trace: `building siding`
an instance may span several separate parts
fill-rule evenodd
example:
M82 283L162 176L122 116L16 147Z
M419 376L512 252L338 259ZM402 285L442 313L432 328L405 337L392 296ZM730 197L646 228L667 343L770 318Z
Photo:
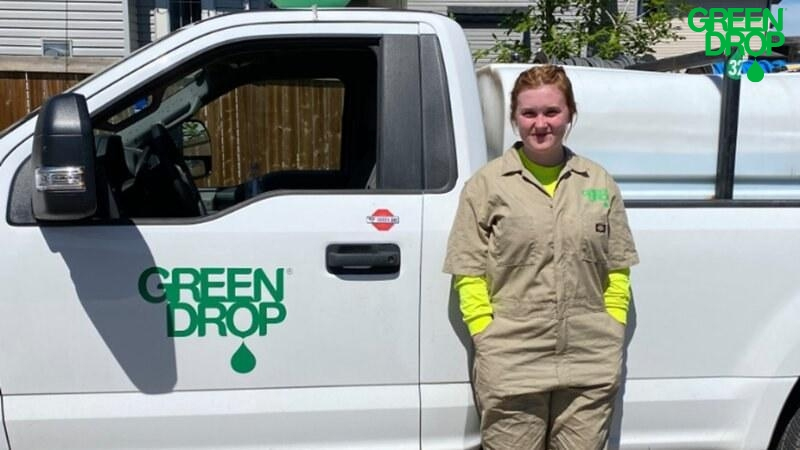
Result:
M424 11L431 11L438 12L446 15L448 7L456 6L479 7L513 7L517 6L523 8L534 2L524 1L503 1L469 0L435 1L437 0L408 0L406 4L408 9Z
M520 10L524 10L532 2L526 1L508 2L468 0L436 1L437 0L407 0L406 5L407 9L422 11L430 11L445 15L449 12L448 8L453 7L474 7L497 8L519 7ZM505 30L498 27L490 28L478 27L466 27L464 30L473 56L477 51L491 47L494 43L493 33L502 39L505 38ZM480 66L490 62L490 58L475 59L476 66ZM521 34L515 33L510 36L510 39L521 39Z
M0 4L0 54L22 56L42 56L42 39L71 40L72 56L81 57L118 57L127 54L123 13L122 0L84 0L78 1L56 0L44 1L40 0L14 1L3 0Z
M407 0L407 9L426 11L431 11L447 15L449 7L477 7L496 8L518 7L523 10L536 1L505 1L455 0L447 1L425 0ZM505 29L498 27L492 28L464 28L473 55L480 50L490 48L495 42L493 34L500 39L505 39ZM637 10L637 2L632 0L617 0L617 7L619 12L626 12L629 17L635 17ZM475 59L476 67L491 62L489 58ZM521 39L521 33L512 33L508 38L514 40ZM531 36L532 45L535 51L537 47L537 36Z

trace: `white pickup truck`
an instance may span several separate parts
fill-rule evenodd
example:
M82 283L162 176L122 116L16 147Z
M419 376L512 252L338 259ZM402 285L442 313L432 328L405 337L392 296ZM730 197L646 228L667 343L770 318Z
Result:
M479 433L469 378L471 347L448 276L441 272L446 240L463 181L511 142L507 110L509 82L522 67L488 66L475 73L462 29L445 17L425 13L347 9L230 14L189 26L141 50L50 102L0 137L0 285L0 449L253 449L257 448L424 449L479 448ZM578 123L567 144L610 169L622 187L642 263L633 269L634 305L629 317L625 380L612 431L612 449L747 449L794 448L800 426L800 288L796 266L800 249L800 143L798 132L800 85L795 75L769 75L760 83L742 82L735 173L717 170L720 129L720 80L711 76L570 68L578 103ZM714 195L723 183L733 184L730 195Z

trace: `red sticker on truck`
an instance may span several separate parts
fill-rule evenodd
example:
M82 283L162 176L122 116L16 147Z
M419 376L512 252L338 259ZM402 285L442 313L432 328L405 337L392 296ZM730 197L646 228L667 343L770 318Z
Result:
M377 209L369 216L367 216L367 223L372 224L378 231L388 231L396 224L398 224L400 220L398 216L393 215L391 211L387 209Z

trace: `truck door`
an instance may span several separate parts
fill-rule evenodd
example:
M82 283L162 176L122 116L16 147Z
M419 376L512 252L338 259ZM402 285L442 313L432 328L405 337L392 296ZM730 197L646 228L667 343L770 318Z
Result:
M322 23L313 25L326 39L301 38L308 25L281 28L284 38L267 40L263 27L230 22L237 35L230 39L192 26L183 42L159 43L138 56L152 61L126 75L113 70L85 87L97 145L98 213L79 223L41 224L31 217L30 137L0 165L0 177L10 198L2 227L6 255L0 264L4 294L0 304L0 376L4 399L3 408L11 447L17 450L39 448L419 448L419 281L422 202L419 131L419 78L413 63L417 49L416 26L392 26L399 34L376 34L379 23L360 35L357 27ZM347 37L330 38L346 29Z

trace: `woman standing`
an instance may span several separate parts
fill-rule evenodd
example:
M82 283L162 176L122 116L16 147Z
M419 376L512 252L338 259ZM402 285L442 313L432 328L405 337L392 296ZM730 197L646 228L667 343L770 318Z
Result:
M464 187L448 243L444 272L455 275L463 316L473 338L475 350L474 385L481 415L482 442L485 449L554 449L575 450L603 448L607 440L612 407L620 382L626 316L630 296L629 267L639 262L618 187L603 167L572 152L562 144L577 112L571 84L562 67L540 65L520 74L511 93L511 119L522 140L476 173Z

